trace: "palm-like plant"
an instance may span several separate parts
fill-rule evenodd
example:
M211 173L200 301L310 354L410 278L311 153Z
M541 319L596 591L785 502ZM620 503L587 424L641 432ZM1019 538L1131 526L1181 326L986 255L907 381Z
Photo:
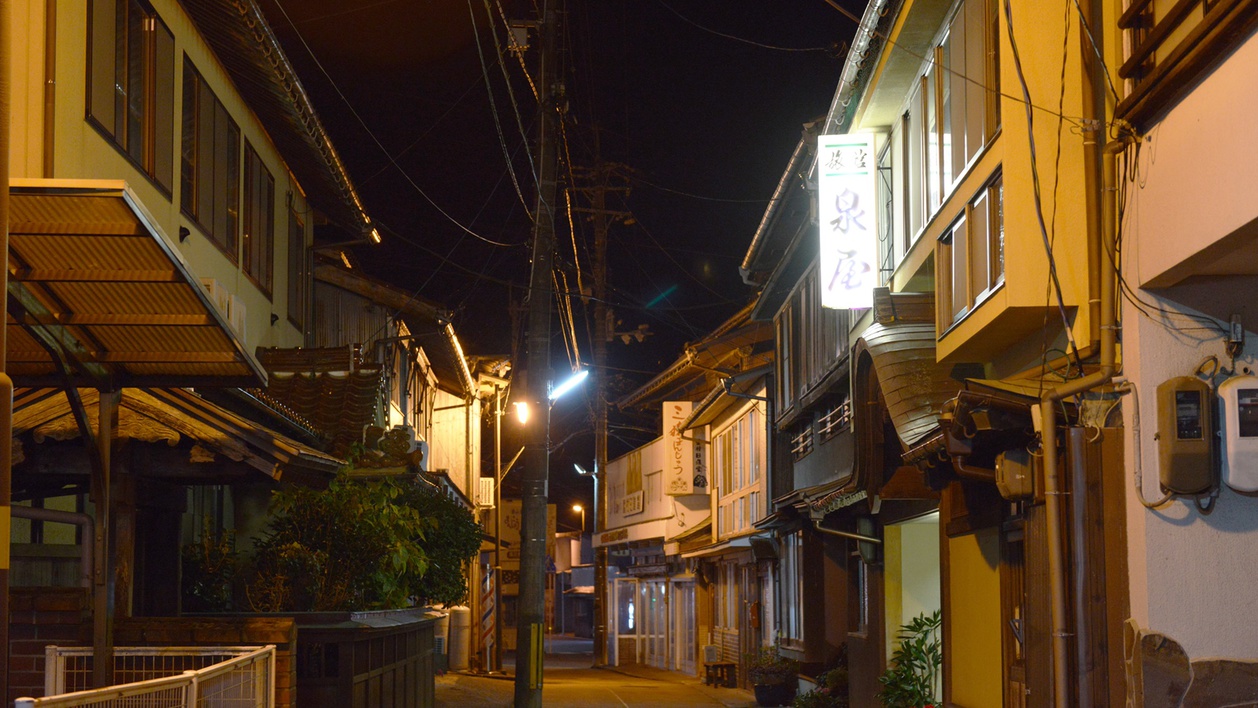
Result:
M941 613L938 609L928 616L924 612L903 626L898 634L899 644L892 656L892 666L878 678L883 688L877 696L886 708L922 708L933 704L936 698L942 661L940 633Z

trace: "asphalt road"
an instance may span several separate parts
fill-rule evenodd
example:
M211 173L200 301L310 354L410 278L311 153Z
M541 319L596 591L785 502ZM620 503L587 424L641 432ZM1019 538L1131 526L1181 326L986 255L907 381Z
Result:
M730 708L744 708L756 705L753 694L749 691L705 686L698 678L647 667L623 667L616 669L593 669L591 655L578 653L547 654L544 666L543 705L570 708L664 708L698 706L724 706ZM436 705L463 708L481 708L511 706L513 702L514 684L510 677L490 677L456 673L448 673L436 678Z

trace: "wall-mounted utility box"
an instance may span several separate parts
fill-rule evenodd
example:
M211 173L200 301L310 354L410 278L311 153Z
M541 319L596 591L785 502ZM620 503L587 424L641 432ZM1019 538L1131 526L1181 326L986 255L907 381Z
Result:
M1210 387L1203 381L1194 377L1175 377L1157 387L1159 473L1162 489L1179 494L1200 494L1208 491L1214 486L1213 461L1214 428L1213 419L1215 405Z

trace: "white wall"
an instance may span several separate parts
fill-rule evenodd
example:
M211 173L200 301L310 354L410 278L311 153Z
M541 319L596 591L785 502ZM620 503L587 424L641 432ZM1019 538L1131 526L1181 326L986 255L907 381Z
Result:
M470 431L476 436L480 425L479 408L476 401L470 409L461 398L439 389L434 398L434 411L431 416L431 435L429 439L431 460L429 470L446 470L454 482L469 499L476 500L476 490L471 490L472 482L470 478L472 471L479 477L479 452L474 449L472 463L476 468L470 470L467 457L469 425L468 416L470 411Z
M1124 276L1133 283L1144 283L1258 217L1258 121L1258 35L1254 35L1153 129L1141 147L1139 175L1129 207L1139 240Z
M1224 487L1212 514L1203 515L1189 502L1179 501L1156 511L1147 510L1135 499L1133 477L1136 463L1142 464L1146 497L1158 497L1156 386L1171 377L1191 375L1205 356L1214 355L1227 362L1219 335L1180 315L1187 308L1142 290L1140 298L1173 315L1142 316L1129 301L1122 305L1123 374L1139 386L1140 440L1134 440L1132 400L1124 403L1131 615L1143 626L1169 635L1181 643L1191 657L1258 658L1258 584L1253 581L1253 568L1258 567L1258 498L1241 496ZM1127 245L1123 274L1131 284L1146 282L1258 216L1258 118L1258 39L1252 38L1153 129L1142 151L1139 180L1133 185L1123 237ZM1236 366L1258 369L1258 360L1248 353Z

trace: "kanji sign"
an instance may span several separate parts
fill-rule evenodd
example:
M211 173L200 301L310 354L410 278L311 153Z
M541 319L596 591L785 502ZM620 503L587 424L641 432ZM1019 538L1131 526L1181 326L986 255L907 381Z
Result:
M877 277L877 216L875 207L876 165L873 134L822 136L818 137L818 212L820 235L819 282L823 307L835 309L858 309L871 307L873 290Z

